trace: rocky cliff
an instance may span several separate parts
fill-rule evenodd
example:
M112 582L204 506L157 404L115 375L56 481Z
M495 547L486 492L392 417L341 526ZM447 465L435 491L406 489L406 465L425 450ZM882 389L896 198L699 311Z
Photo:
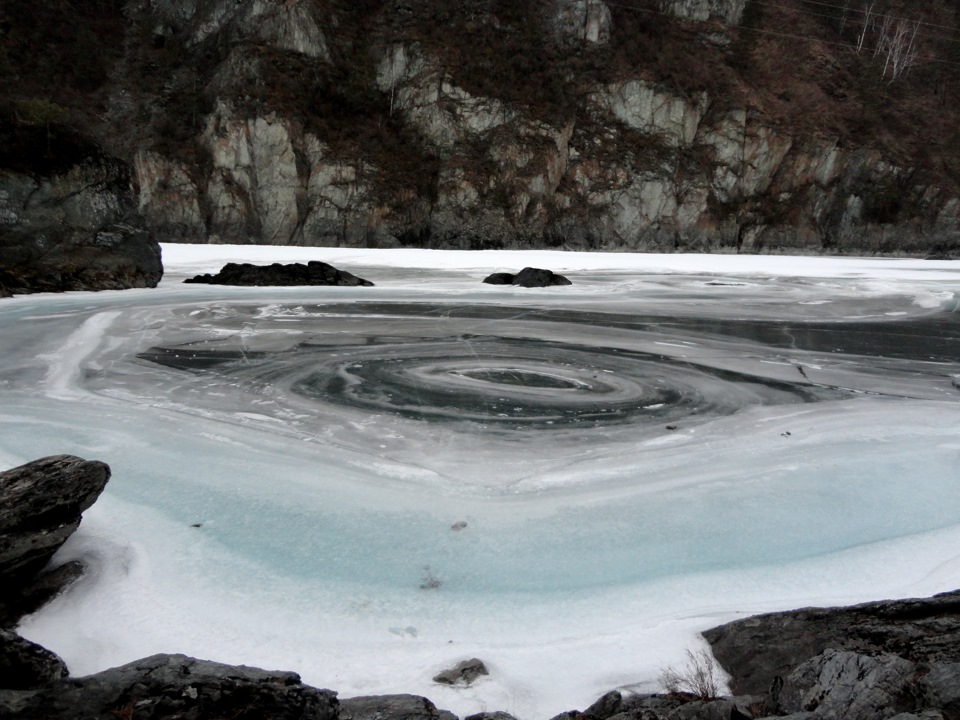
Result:
M520 1L330 0L140 0L101 2L101 13L85 18L65 0L43 2L103 28L101 47L83 46L80 40L47 39L65 56L95 53L100 74L94 78L63 77L72 107L59 89L44 88L21 45L29 34L13 0L0 21L0 69L12 74L12 115L35 96L65 109L59 123L79 125L132 170L139 209L147 228L163 241L473 248L561 247L570 249L759 251L949 254L960 248L960 194L954 162L960 106L950 91L959 75L953 58L960 41L958 3L939 0L922 9L887 1L874 18L840 0L811 4L795 0L772 5L751 0L524 0ZM912 66L892 75L887 17L910 21L917 50Z
M158 243L136 214L128 169L121 161L95 153L53 174L43 175L0 169L0 297L23 293L118 289L156 286L162 275L161 251Z

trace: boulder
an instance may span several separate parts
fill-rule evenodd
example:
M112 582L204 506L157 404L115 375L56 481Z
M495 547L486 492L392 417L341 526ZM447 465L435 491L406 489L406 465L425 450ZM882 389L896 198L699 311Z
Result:
M86 460L72 455L57 455L40 459L0 473L0 577L8 587L10 583L34 574L42 568L66 539L79 525L82 512L90 507L103 490L110 477L110 467L103 462Z
M14 632L0 629L0 689L21 690L42 687L48 683L67 676L68 672L65 663L60 657L46 649L21 637Z
M147 720L218 718L270 718L274 720L336 720L338 704L335 693L304 685L297 674L290 672L273 672L242 666L233 666L190 658L183 655L156 655L86 677L55 680L40 690L28 691L0 690L0 718L44 718L48 720L82 720L114 717Z
M449 685L461 685L466 686L471 684L480 677L489 674L488 669L482 661L476 658L472 658L461 662L455 666L440 673L433 677L434 682Z
M276 263L266 266L258 266L247 263L227 263L216 275L206 274L196 276L183 281L187 283L212 284L242 286L373 286L372 282L364 279L320 261L310 261L305 265L301 263L284 264Z
M528 267L515 274L505 272L493 273L484 279L483 283L498 285L513 285L527 288L572 285L571 281L566 277L545 269Z
M457 720L457 716L447 710L440 710L427 698L411 695L399 694L397 695L369 696L357 697L340 701L339 720Z
M501 272L493 273L486 277L483 282L487 284L498 285L512 285L515 277L515 273Z
M110 476L110 468L104 463L67 455L57 455L34 461L0 473L0 589L0 620L7 625L16 613L10 609L22 607L25 587L30 586L41 599L47 599L58 591L61 583L75 577L77 573L60 571L54 577L54 583L34 582L33 578L48 562L56 551L79 526L82 512L92 505L104 488Z

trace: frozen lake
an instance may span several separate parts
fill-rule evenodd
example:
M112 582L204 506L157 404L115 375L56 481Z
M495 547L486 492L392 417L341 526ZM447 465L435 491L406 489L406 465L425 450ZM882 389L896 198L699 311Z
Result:
M350 695L397 692L421 693L459 714L502 709L529 720L584 706L614 686L655 691L659 673L702 643L698 631L758 611L928 594L960 587L960 265L949 261L832 258L409 251L164 245L165 277L158 289L29 296L0 301L0 466L9 467L47 454L72 453L110 463L114 479L57 559L84 558L88 575L20 628L23 634L62 654L76 676L161 651L300 672L306 682ZM185 277L218 270L225 261L288 262L320 259L375 282L372 288L239 288L181 284ZM535 289L483 285L487 273L542 266L568 275L573 286ZM465 690L432 684L435 673L473 655L485 660L492 673Z

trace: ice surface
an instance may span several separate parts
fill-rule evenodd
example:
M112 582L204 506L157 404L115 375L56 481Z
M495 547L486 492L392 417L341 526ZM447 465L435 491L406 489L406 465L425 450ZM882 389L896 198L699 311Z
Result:
M958 265L949 261L515 252L448 252L164 245L166 276L158 289L20 297L0 302L0 463L7 467L47 454L69 452L110 462L114 479L55 561L84 558L91 570L77 585L22 625L23 634L60 652L78 675L162 651L300 672L306 682L351 695L396 692L422 693L458 713L503 709L529 720L584 706L613 687L654 689L660 671L699 643L698 631L746 613L931 593L957 587L960 579L960 475ZM186 276L218 270L225 261L288 262L319 259L376 282L373 288L241 288L180 284ZM483 285L486 273L542 266L569 275L573 286L535 289ZM435 673L473 655L484 659L492 673L467 690L432 684Z

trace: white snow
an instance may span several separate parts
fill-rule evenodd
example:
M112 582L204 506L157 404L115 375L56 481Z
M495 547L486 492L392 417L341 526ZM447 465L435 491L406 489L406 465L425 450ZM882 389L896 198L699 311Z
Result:
M0 466L7 467L52 453L72 453L109 462L114 478L55 561L83 558L90 572L69 591L20 625L24 635L60 653L77 676L158 652L182 652L214 660L298 671L306 682L350 695L400 692L422 694L458 714L501 709L530 720L585 706L612 687L653 690L663 667L683 664L685 650L704 645L698 631L755 612L929 594L960 586L960 411L956 361L939 357L899 358L882 351L823 349L724 332L728 322L820 321L855 330L863 320L891 325L957 316L960 264L948 261L770 256L418 251L166 244L166 276L156 290L26 296L0 301ZM373 288L241 288L180 284L185 277L218 270L225 261L289 262L319 259L374 281ZM136 356L157 346L234 352L238 360L227 374L169 368ZM537 426L532 414L560 400L576 408L596 397L636 409L630 420L569 422L560 412ZM542 266L570 276L573 286L530 290L479 283L487 273ZM436 672L475 655L492 671L468 689L432 684ZM803 403L728 379L739 374L820 388L819 402ZM342 377L348 403L304 396L296 385L312 373ZM490 405L469 411L491 419L464 424L442 404L458 393L487 392ZM658 419L675 401L656 394L663 384L693 398L670 431ZM512 372L548 384L510 386ZM440 413L430 420L394 412L398 408ZM410 380L409 398L397 398L396 378Z

